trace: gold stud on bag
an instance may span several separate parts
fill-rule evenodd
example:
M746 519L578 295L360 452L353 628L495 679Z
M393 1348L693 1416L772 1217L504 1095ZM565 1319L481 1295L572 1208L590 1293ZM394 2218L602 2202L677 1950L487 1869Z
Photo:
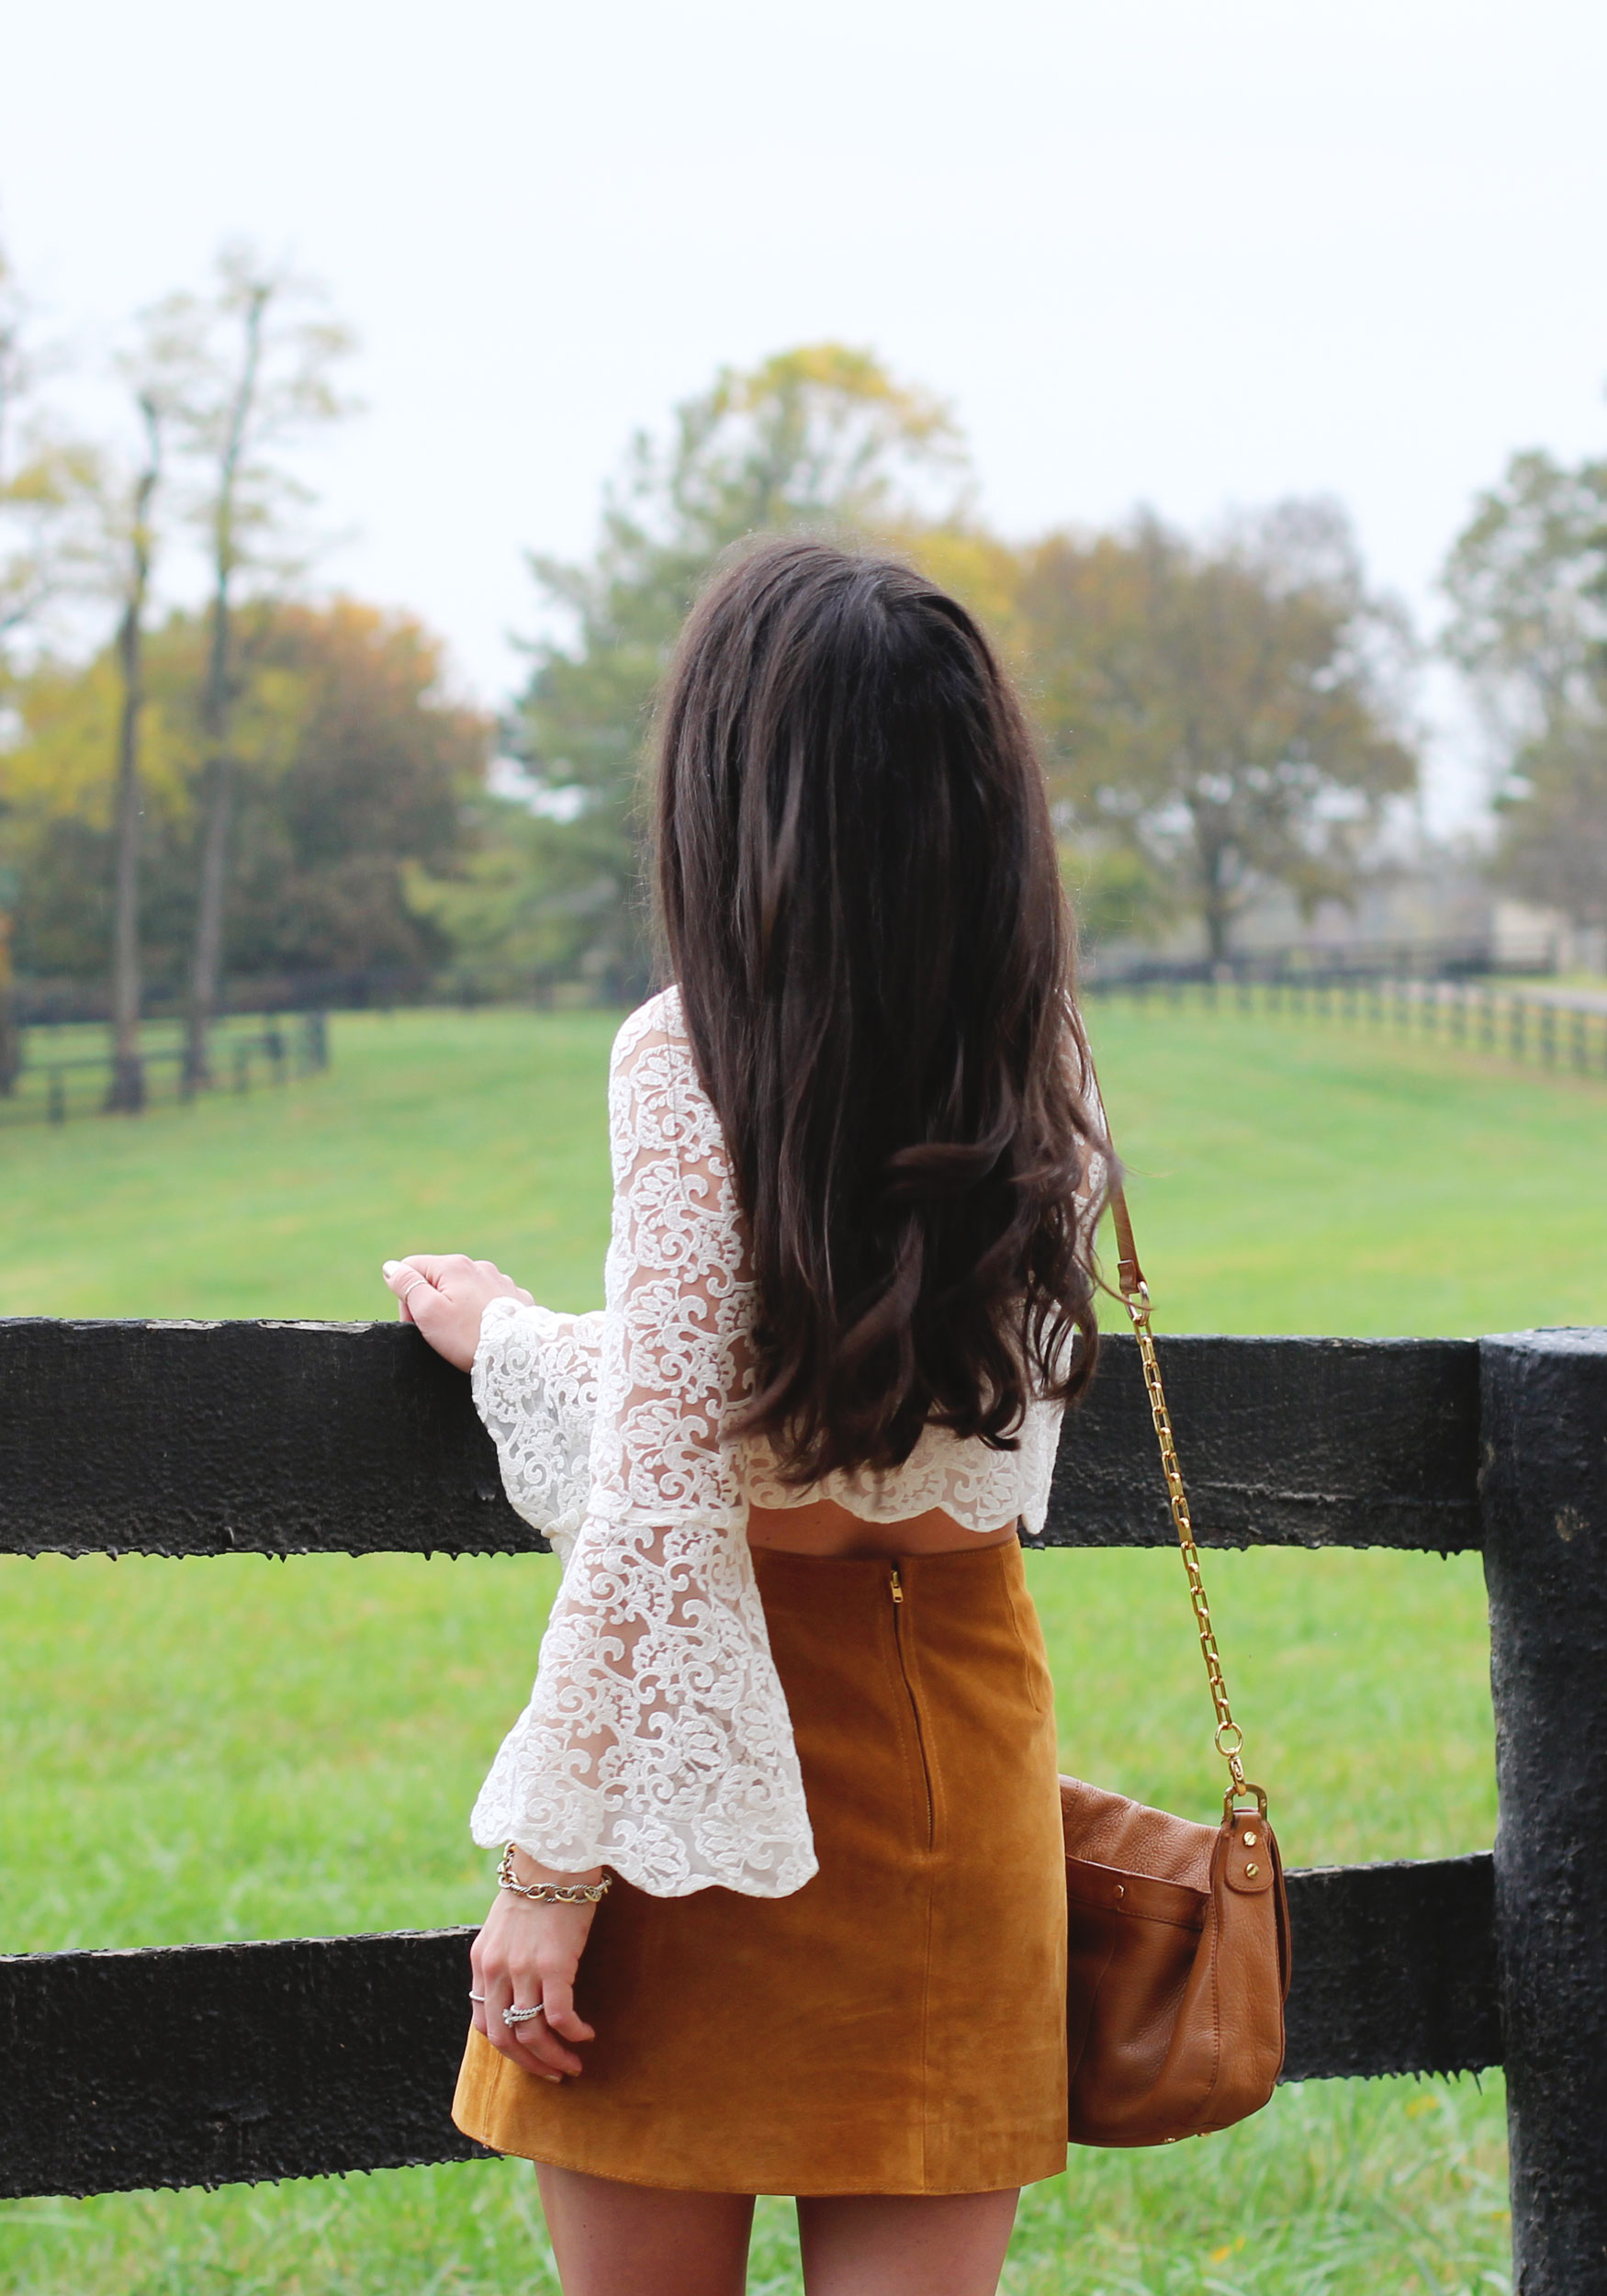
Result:
M1068 1899L1069 2137L1073 2143L1107 2147L1158 2144L1228 2127L1267 2103L1282 2066L1290 1960L1287 1911L1281 1863L1263 1789L1246 1782L1242 1759L1243 1739L1231 1711L1150 1322L1150 1301L1122 1190L1109 1195L1118 1247L1118 1283L1134 1331L1216 1716L1215 1744L1230 1773L1219 1827L1190 1822L1064 1776L1060 1780Z

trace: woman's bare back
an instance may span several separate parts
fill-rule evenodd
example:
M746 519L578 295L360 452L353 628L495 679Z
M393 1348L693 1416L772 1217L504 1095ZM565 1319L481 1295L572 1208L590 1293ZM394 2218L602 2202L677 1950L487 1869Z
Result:
M916 1515L888 1522L868 1521L831 1499L822 1499L790 1510L749 1506L747 1531L749 1545L781 1551L837 1559L893 1557L915 1554L934 1554L1005 1544L1017 1535L1014 1518L996 1529L979 1533L961 1525L943 1509L934 1508Z

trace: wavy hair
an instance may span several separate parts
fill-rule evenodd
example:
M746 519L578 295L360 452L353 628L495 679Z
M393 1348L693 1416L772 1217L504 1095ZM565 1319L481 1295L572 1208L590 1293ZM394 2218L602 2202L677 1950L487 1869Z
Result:
M701 1076L721 1120L749 1235L759 1300L756 1384L740 1426L770 1436L784 1477L804 1485L838 1469L887 1469L906 1459L928 1422L1009 1450L1033 1397L1072 1398L1090 1377L1096 1343L1091 1244L1105 1141L1073 989L1073 938L1040 766L1022 711L981 629L956 600L903 563L793 536L747 548L725 560L686 623L657 719L657 872L660 927Z

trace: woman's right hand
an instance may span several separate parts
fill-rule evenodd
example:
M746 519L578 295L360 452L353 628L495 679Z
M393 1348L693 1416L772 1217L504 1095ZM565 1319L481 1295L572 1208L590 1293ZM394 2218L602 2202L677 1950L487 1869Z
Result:
M579 2016L572 2002L575 1978L596 1910L594 1904L544 1905L501 1890L470 1951L476 1998L472 2020L476 2028L519 2068L553 2081L581 2073L582 2064L572 2044L594 2039L594 2030ZM590 1885L601 1878L599 1872L578 1875L554 1874L516 1851L515 1870L519 1880ZM510 2027L504 2023L501 2011L513 2005L528 2009L540 2004L545 2014Z
M511 1297L526 1305L534 1305L533 1297L489 1260L472 1260L463 1255L436 1255L413 1254L402 1260L383 1263L382 1278L399 1301L401 1321L414 1323L434 1350L461 1370L470 1370L477 1352L484 1310L493 1299Z

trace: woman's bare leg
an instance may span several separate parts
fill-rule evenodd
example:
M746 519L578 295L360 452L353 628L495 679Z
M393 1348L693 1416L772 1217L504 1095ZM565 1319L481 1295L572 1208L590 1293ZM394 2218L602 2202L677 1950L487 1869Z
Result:
M660 2189L635 2186L545 2164L536 2164L542 2203L565 2296L744 2296L754 2205L752 2197Z
M1019 2192L1011 2190L972 2195L813 2198L797 2201L806 2296L995 2296L1015 2218Z

